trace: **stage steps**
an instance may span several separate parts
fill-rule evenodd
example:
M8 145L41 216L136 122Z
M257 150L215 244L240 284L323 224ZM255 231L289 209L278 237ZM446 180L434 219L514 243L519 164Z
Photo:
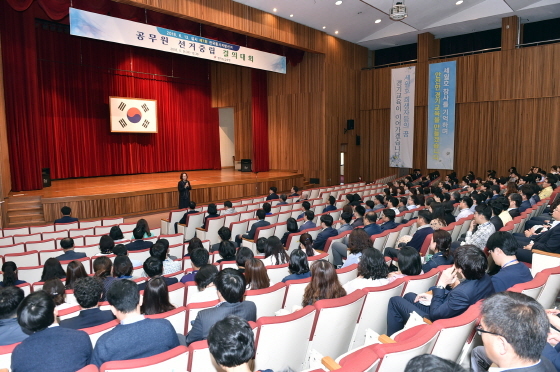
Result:
M7 201L7 227L16 227L20 226L44 224L45 223L42 200L41 196L10 196Z

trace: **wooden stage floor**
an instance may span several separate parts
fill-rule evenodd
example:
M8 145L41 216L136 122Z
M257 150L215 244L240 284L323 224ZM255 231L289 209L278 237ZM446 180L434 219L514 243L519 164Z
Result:
M58 180L52 181L52 186L41 190L11 193L10 197L15 199L19 196L28 197L41 197L45 221L49 222L59 217L61 207L67 205L71 207L75 216L81 219L115 216L129 216L176 209L178 205L178 193L177 188L180 172L159 173ZM266 194L270 186L276 186L279 191L289 190L293 185L303 186L303 174L289 171L274 171L254 173L242 172L231 169L222 170L204 170L187 172L192 186L191 199L199 204Z

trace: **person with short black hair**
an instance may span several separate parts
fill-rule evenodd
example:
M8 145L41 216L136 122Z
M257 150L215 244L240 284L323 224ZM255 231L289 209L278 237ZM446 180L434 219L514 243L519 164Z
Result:
M59 327L56 320L58 314L55 308L55 304L48 294L43 291L37 291L27 296L20 304L17 311L18 323L25 332L31 335L25 339L14 349L11 359L11 372L47 371L74 372L84 367L90 363L92 352L92 344L89 335L82 331ZM63 357L60 353L64 353Z
M320 218L321 226L323 229L318 235L313 244L313 249L318 250L323 250L327 240L331 237L337 236L338 234L337 230L332 227L333 221L333 217L330 215L322 215Z
M64 252L62 255L56 257L60 262L65 261L79 260L80 259L86 257L86 253L80 252L74 252L74 240L71 238L64 238L60 240L60 245Z
M427 210L422 210L418 212L417 225L418 227L411 239L406 245L415 248L419 253L422 246L428 235L433 234L434 231L430 224L432 218L432 214ZM398 248L386 247L384 253L384 255L393 259L398 256Z
M168 319L146 319L140 312L140 297L137 284L129 280L119 280L112 285L107 294L107 298L112 312L120 322L116 327L101 336L96 343L91 359L91 363L99 367L105 362L117 360L127 360L145 358L165 352L179 346L177 334Z
M113 249L115 245L115 243L113 239L110 235L102 235L100 239L99 244L99 248L100 252L92 256L95 257L103 255L108 255L113 254ZM120 232L121 237L122 236L122 232ZM117 227L118 229L118 226L114 226L112 227Z
M263 254L265 253L266 248L268 244L268 239L264 237L262 237L258 239L256 243L256 249L258 253Z
M226 262L230 262L235 260L236 248L232 242L230 241L222 241L220 244L218 251L221 258L215 262L218 262L216 263Z
M236 264L238 267L238 271L242 273L242 275L245 271L245 263L249 260L254 258L254 254L252 250L250 248L246 247L240 247L236 254Z
M494 290L491 279L486 272L488 265L486 257L482 251L473 245L465 245L458 248L455 253L455 261L454 266L443 271L436 287L432 287L432 294L426 293L420 294L408 293L403 297L397 296L390 299L388 307L387 322L387 334L391 335L402 329L413 311L422 317L425 317L432 321L451 318L462 314L470 306L480 300L494 293ZM445 289L449 284L453 287L450 292Z
M337 209L335 205L336 203L336 199L335 197L331 195L328 199L329 205L324 208L322 213L325 213L336 210Z
M208 228L209 219L216 218L220 216L216 203L212 203L208 205L207 210L207 214L203 219L203 224L201 227L202 229L207 230Z
M254 371L249 367L249 361L254 357L254 337L253 332L247 321L235 315L230 315L215 323L210 329L208 335L208 344L209 350L218 365L227 372L231 371L244 372L250 372ZM255 371L258 372L273 372L271 369Z
M364 230L370 237L374 235L381 234L382 230L381 226L376 223L377 221L377 213L372 211L373 212L367 212L364 217L364 222L365 224L363 228Z
M120 256L129 256L128 251L125 245L121 244L117 244L113 249L113 255L114 253L117 257ZM137 260L130 260L132 264L133 267L143 266L143 263Z
M528 184L524 184L520 189L520 194L522 197L522 202L520 206L518 208L519 212L522 213L526 210L530 208L531 208L532 205L531 200L534 193L533 187Z
M292 186L291 191L290 189L291 194L288 196L293 197L299 196L298 191L299 193L299 189L298 186L294 186L296 185Z
M160 275L164 275L176 273L182 270L182 266L180 261L175 261L170 259L169 254L169 250L168 246L161 241L157 241L150 249L150 256L158 259L162 262L163 268L163 273Z
M210 328L218 321L229 315L236 315L241 317L248 321L256 321L256 307L254 303L250 301L243 301L246 285L245 279L239 271L231 268L226 268L218 273L214 280L220 302L217 306L200 311L193 323L193 327L186 337L186 342L188 346L193 342L203 340L207 338Z
M315 216L314 212L310 210L306 210L304 213L304 218L303 216L304 223L300 226L299 231L301 232L306 230L311 229L316 227L316 224L312 220L316 217Z
M399 249L397 255L398 266L399 266L397 271L393 271L388 274L388 278L390 283L398 279L403 278L409 276L414 276L422 274L422 260L420 254L412 247L408 246L404 246Z
M263 202L262 208L265 212L266 217L267 216L272 215L271 211L272 207L270 203L266 202L264 204Z
M160 276L168 286L172 285L178 282L178 279L174 277L164 277L163 268L163 264L161 260L157 257L150 257L145 260L143 265L143 269L146 276L150 277L149 281ZM138 290L141 291L145 289L148 282L145 282L138 284Z
M388 230L390 230L398 227L399 224L395 222L395 220L396 214L394 210L388 208L383 210L382 214L381 219L384 222L380 225L379 226L380 230L378 233Z
M311 275L308 262L307 255L302 249L298 247L291 252L290 257L288 269L290 274L282 279L283 284L288 281L295 280L304 279L310 277Z
M187 211L178 222L176 222L174 226L175 232L176 233L178 233L178 224L186 225L187 224L187 220L190 214L199 213L196 209L196 204L194 201L190 201L188 205L188 209Z
M133 266L128 256L118 256L114 259L113 268L113 277L120 279L132 279Z
M311 204L307 201L303 201L301 205L302 207L301 209L302 213L298 215L296 219L299 220L304 217L304 214L305 212L310 210L311 206Z
M435 371L440 372L470 372L470 370L468 371L455 362L445 359L432 354L424 354L415 357L408 361L404 372L431 372Z
M140 228L135 228L133 231L133 236L134 240L131 242L125 245L127 251L137 251L151 248L153 244L151 241L144 241L143 239L144 235L144 231Z
M352 225L351 227L350 223L352 220L352 214L348 212L343 212L340 217L343 222L344 220L344 223L340 226L338 230L337 229L338 234L340 234L345 231L352 230Z
M234 239L238 245L238 246L242 243L242 239L253 240L257 229L261 227L269 226L271 222L265 221L266 214L264 210L262 209L258 209L256 213L256 217L258 218L258 221L254 223L253 224L250 229L246 234L240 235L236 235L238 236Z
M458 221L463 218L469 217L473 213L470 208L472 207L473 203L473 201L471 197L467 196L464 196L459 203L459 207L460 211L458 215L455 217L456 221Z
M289 258L279 238L273 235L267 239L267 246L265 250L265 258L262 260L265 266L279 265L284 264L289 262Z
M5 261L1 268L3 275L2 281L0 281L0 288L14 286L27 283L25 281L19 280L18 275L18 269L16 264L12 261Z
M61 209L61 213L63 217L59 218L54 221L55 224L62 224L66 223L77 222L78 218L71 217L72 212L71 208L67 206L63 206Z
M277 188L273 186L269 188L269 194L266 199L267 201L271 200L275 200L279 199L279 198L277 194Z
M219 246L222 241L230 241L233 243L236 248L239 246L236 242L231 241L231 234L231 230L226 226L222 226L218 231L218 236L220 237L220 243L214 244L210 247L210 252L214 252L219 250Z
M66 279L66 274L60 263L57 258L51 257L45 261L40 281L43 282L53 279Z
M226 210L222 211L221 215L223 216L231 214L237 213L237 212L233 206L232 202L228 200L224 202L224 208L226 208Z
M18 307L23 300L25 296L22 289L14 286L9 286L0 290L0 346L5 346L20 342L27 338L28 336L21 328L17 319L17 311Z
M365 208L361 205L357 205L354 210L354 215L356 218L352 224L351 223L352 228L355 228L360 227L364 225L363 218L365 214Z
M464 241L459 244L464 245L466 244L478 246L480 250L484 250L488 239L496 230L494 225L490 221L492 214L491 207L483 203L476 207L473 220L471 221L469 229L466 234ZM457 246L455 242L452 246L452 250L455 250ZM476 226L476 232L474 230Z
M208 264L209 258L209 253L203 248L197 248L192 251L190 256L191 264L193 271L186 274L181 278L181 283L185 283L195 281L195 276L202 266Z
M518 242L510 233L503 231L498 231L491 235L487 242L486 246L495 264L501 267L500 271L491 277L494 288L496 292L502 292L517 284L527 282L533 279L529 268L517 260L516 254L520 246Z
M200 267L200 268L195 276L195 282L200 293L207 288L212 286L215 278L218 273L218 269L215 265L207 264Z
M282 205L286 205L288 204L287 199L288 198L287 194L281 194L280 197L280 202L277 203L276 206Z
M551 349L554 356L555 352L547 343L547 336L550 326L549 319L543 307L534 299L524 294L512 292L501 292L489 297L482 303L480 324L476 329L482 339L484 346L475 347L471 354L471 367L475 372L488 371L492 363L496 364L500 371L552 372L556 371L555 366L545 357L550 355L546 353L547 349Z
M74 287L74 295L81 309L79 315L75 317L69 318L60 322L60 326L63 327L73 329L82 329L97 326L111 321L115 319L114 315L109 310L103 311L99 309L98 304L103 293L103 284L100 278L94 277L85 277L77 280Z

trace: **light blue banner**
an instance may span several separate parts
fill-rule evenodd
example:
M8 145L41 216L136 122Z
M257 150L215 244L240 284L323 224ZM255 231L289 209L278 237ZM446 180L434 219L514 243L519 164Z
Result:
M456 89L456 61L438 63L429 65L428 106L428 135L427 158L427 169L453 169L454 159L455 119Z
M181 32L158 27L142 23L134 22L77 9L70 7L70 31L71 35L79 36L168 52L248 67L286 74L286 57L206 38Z

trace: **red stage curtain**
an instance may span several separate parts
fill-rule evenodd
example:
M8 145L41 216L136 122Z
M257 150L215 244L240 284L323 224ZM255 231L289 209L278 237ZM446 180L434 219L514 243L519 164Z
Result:
M266 71L253 69L252 72L252 124L253 146L253 172L262 172L269 171L269 152L268 129L268 116L267 93L267 75Z

